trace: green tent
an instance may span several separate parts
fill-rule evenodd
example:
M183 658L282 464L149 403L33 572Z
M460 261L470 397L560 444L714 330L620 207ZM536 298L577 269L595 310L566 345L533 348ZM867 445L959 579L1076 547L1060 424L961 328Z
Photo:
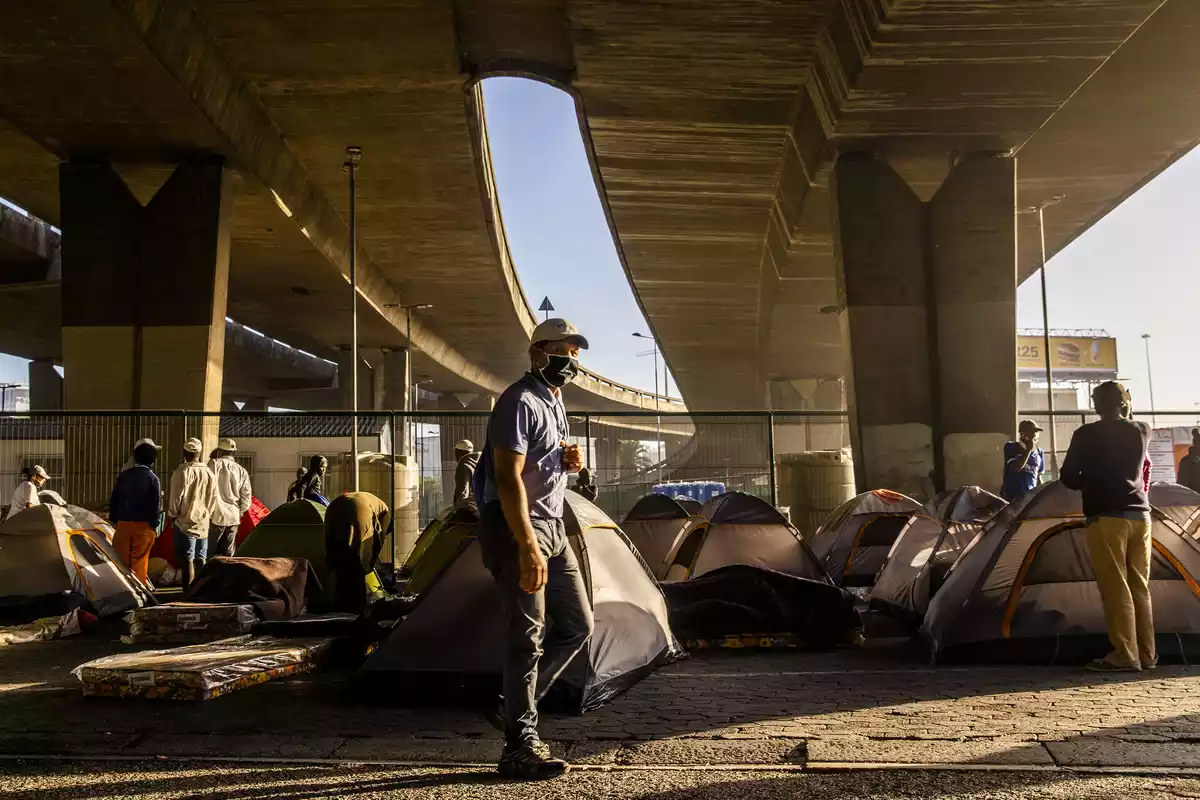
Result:
M326 567L324 518L326 509L323 505L309 500L301 499L278 507L263 519L236 551L236 556L258 558L288 558L307 559L323 589L321 597L322 602L333 602L333 581Z
M478 518L472 506L452 507L430 523L419 537L403 567L404 573L409 576L404 590L405 594L419 595L434 582L443 570L453 562L460 552L476 538Z

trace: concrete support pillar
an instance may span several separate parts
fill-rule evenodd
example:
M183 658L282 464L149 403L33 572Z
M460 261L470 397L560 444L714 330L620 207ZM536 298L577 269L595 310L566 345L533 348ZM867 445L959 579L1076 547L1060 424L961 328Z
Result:
M356 363L359 374L358 379L358 410L369 412L374 408L373 397L373 377L371 368L360 356L354 359L348 347L340 347L337 352L338 369L337 384L338 410L353 410L353 384L351 371Z
M383 380L380 395L382 408L389 410L403 411L407 406L407 397L412 388L407 386L405 380L408 351L403 350L383 350L381 362L382 367L381 376Z
M939 490L968 483L998 489L1002 448L1016 421L1015 311L1016 273L1015 160L995 155L970 155L958 161L930 202L923 202L887 162L860 153L841 156L832 178L839 287L844 306L843 330L851 355L846 388L859 489L887 488L924 498Z
M63 377L59 375L52 361L46 360L35 360L30 362L29 369L29 389L30 411L52 411L62 409L63 405Z
M231 198L230 177L220 158L206 156L179 165L146 207L142 206L108 163L96 161L71 161L60 166L60 202L62 221L62 273L64 406L74 410L219 410L221 399L228 275ZM101 436L84 421L65 430L65 487L72 501L84 505L106 500L115 474L128 457L130 445L145 431ZM160 442L171 459L181 451L186 426L179 424ZM201 436L209 448L216 443L219 420L214 416L186 433Z

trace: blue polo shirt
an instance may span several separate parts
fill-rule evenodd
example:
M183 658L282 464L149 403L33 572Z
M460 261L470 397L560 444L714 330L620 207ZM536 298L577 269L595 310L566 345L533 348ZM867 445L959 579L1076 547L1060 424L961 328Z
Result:
M1004 451L1004 472L1001 496L1006 500L1011 502L1031 491L1039 485L1041 475L1045 470L1045 454L1041 448L1035 447L1031 453L1025 466L1021 471L1014 473L1009 470L1008 466L1010 461L1021 456L1024 452L1024 447L1020 442L1010 441L1005 444Z
M489 420L485 445L473 482L473 488L477 497L483 497L483 505L499 499L499 493L493 477L492 447L525 454L525 463L522 476L532 518L561 519L567 476L562 467L562 441L567 439L569 428L564 406L544 381L528 373L503 393L496 402Z

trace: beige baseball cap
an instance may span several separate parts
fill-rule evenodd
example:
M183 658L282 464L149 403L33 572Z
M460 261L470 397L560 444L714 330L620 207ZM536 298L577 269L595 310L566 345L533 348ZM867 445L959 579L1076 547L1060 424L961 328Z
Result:
M161 447L155 443L152 439L148 438L142 438L136 442L133 449L135 450L139 447L143 445L148 445L160 450L161 450Z
M203 453L203 443L197 438L193 437L188 439L184 445L184 451L189 453L198 454Z
M474 444L468 439L461 439L455 445L455 450L470 452L474 452Z
M31 476L35 476L40 477L48 481L50 477L46 471L43 467L39 465L35 465L31 471Z
M589 349L588 341L571 322L562 318L552 318L544 321L536 326L531 336L531 343L547 342L568 341L583 349Z
M237 446L236 441L230 438L221 438L218 443L218 449L229 452L237 452Z

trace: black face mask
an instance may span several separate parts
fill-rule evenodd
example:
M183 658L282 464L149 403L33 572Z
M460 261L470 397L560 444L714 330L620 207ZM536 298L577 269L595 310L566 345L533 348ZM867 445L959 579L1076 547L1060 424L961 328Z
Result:
M561 355L545 354L548 360L547 364L537 370L539 375L551 386L560 388L569 383L579 374L579 368L577 360L569 356Z

